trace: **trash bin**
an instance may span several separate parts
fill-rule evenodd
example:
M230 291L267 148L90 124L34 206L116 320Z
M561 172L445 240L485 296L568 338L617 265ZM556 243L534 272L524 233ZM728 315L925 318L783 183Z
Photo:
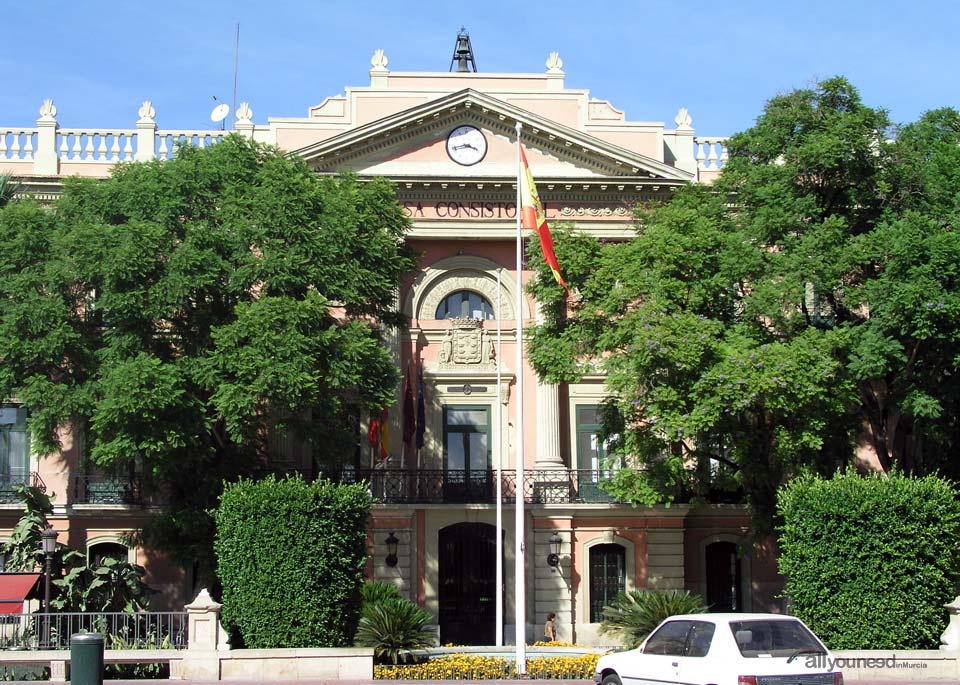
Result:
M71 636L70 659L70 682L74 685L102 685L104 677L104 637L100 634L92 633L76 634Z

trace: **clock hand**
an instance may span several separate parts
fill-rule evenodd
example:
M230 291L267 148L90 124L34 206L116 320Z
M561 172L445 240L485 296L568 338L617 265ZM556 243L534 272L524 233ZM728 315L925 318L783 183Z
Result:
M478 149L470 143L464 143L462 144L455 145L454 144L453 149L458 150L458 149L469 148L474 150Z

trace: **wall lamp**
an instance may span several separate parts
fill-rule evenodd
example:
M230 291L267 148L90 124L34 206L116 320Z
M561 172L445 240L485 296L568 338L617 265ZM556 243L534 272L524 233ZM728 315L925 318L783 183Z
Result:
M549 540L550 552L547 557L547 564L552 567L556 567L559 566L560 560L560 555L559 557L562 542L562 538L554 531Z
M396 567L398 563L397 550L399 541L392 531L385 541L388 553L385 560L388 567Z

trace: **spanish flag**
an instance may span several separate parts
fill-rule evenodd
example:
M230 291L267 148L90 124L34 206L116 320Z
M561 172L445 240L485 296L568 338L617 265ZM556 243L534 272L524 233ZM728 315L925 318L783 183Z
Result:
M521 203L521 219L523 227L530 230L537 230L544 258L551 270L555 279L562 287L565 293L569 294L565 281L561 275L555 254L553 241L547 223L544 209L536 188L535 182L527 162L524 149L521 144L520 149L522 168L519 179Z

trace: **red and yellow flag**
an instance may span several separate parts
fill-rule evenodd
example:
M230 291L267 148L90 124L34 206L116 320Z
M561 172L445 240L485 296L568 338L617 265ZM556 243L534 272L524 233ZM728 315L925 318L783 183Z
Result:
M551 270L555 279L562 287L564 292L568 294L567 286L560 272L554 249L553 241L547 223L544 209L538 194L534 179L528 165L524 150L521 144L520 153L523 167L520 174L521 219L523 227L530 230L537 230L544 258Z

